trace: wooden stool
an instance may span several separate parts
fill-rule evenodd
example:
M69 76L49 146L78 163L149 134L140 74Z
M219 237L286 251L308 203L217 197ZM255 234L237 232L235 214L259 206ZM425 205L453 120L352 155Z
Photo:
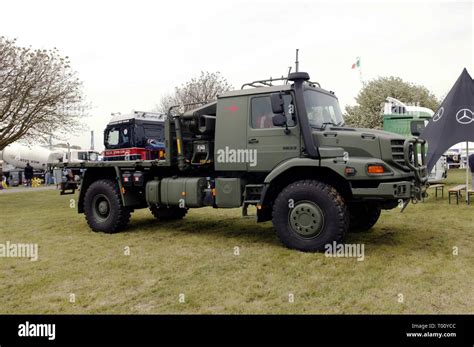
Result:
M429 188L435 188L435 196L436 200L438 196L438 191L441 191L441 197L444 198L444 190L445 184L433 184L435 185L430 185Z
M467 203L470 204L471 195L474 196L474 190L472 189L471 189L467 191Z
M461 191L467 188L466 187L465 185L459 185L454 187L453 187L448 190L448 199L450 204L451 202L451 196L454 195L456 196L456 203L459 204L459 198L462 197Z

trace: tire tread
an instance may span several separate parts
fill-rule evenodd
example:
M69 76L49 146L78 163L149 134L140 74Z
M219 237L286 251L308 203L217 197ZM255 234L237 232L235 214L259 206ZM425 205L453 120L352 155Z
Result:
M285 187L276 198L272 214L273 221L279 237L282 242L289 248L295 248L290 239L286 234L278 231L278 227L275 223L278 219L277 213L278 207L283 204L287 204L288 196L295 191L300 189L311 190L321 194L325 194L330 197L331 200L335 202L335 206L337 211L337 221L331 221L331 223L337 222L338 226L337 231L334 236L334 241L341 242L344 238L345 234L349 227L349 215L346 204L343 198L335 188L327 184L320 181L306 179L294 182ZM314 247L310 246L299 250L311 252L324 250L319 246Z
M91 184L86 191L84 199L84 210L87 223L92 230L98 232L115 233L121 231L128 225L131 215L130 209L123 207L121 197L117 183L108 179L101 179ZM111 197L111 209L118 206L118 218L112 219L112 224L105 229L103 228L98 229L93 218L91 208L87 203L92 197L88 196L98 189L103 189L108 190L111 194L110 199Z

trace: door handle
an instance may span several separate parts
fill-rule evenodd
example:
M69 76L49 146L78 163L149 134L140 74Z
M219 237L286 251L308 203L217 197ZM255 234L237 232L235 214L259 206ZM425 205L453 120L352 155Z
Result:
M259 140L255 138L251 138L253 139L249 139L248 142L250 144L254 144L259 143Z
M375 140L376 138L376 136L372 134L367 134L365 133L360 136L364 139Z

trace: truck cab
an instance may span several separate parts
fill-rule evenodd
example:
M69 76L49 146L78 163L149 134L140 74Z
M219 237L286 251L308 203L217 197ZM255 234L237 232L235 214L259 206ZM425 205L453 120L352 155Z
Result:
M147 160L160 159L160 156L164 156L164 121L165 115L149 112L134 111L131 115L116 115L109 123L104 131L104 145L103 160L107 161L130 160Z
M89 161L97 161L101 158L99 152L92 150L83 150L73 149L75 150L70 150L65 152L61 152L61 161L64 162L79 163Z
M305 171L311 168L313 175L321 170L326 172L320 174L340 181L351 198L378 196L388 187L410 192L410 186L400 187L392 183L399 179L411 181L414 171L406 164L404 150L408 150L409 144L405 147L405 137L396 134L374 129L354 129L346 126L337 98L332 92L323 89L316 83L306 82L306 77L303 72L303 81L297 79L295 83L268 87L259 87L229 92L218 98L215 138L215 169L219 171L244 171L248 173L266 173L264 182L270 183L288 169L295 171ZM231 149L245 149L256 153L255 160L220 160L219 155ZM399 200L396 194L392 199ZM274 105L279 102L281 107Z

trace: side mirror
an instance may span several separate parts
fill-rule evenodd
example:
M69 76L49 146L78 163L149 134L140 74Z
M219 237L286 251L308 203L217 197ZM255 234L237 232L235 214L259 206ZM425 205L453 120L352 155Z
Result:
M276 126L280 127L281 126L285 126L287 122L286 116L280 113L281 114L275 114L272 118L273 125Z
M425 124L423 120L417 120L415 121L411 121L410 126L410 130L412 135L416 137L420 136L421 133L425 127Z
M284 104L283 97L281 93L272 93L270 97L271 97L271 102L272 112L275 114L283 114L284 112Z

